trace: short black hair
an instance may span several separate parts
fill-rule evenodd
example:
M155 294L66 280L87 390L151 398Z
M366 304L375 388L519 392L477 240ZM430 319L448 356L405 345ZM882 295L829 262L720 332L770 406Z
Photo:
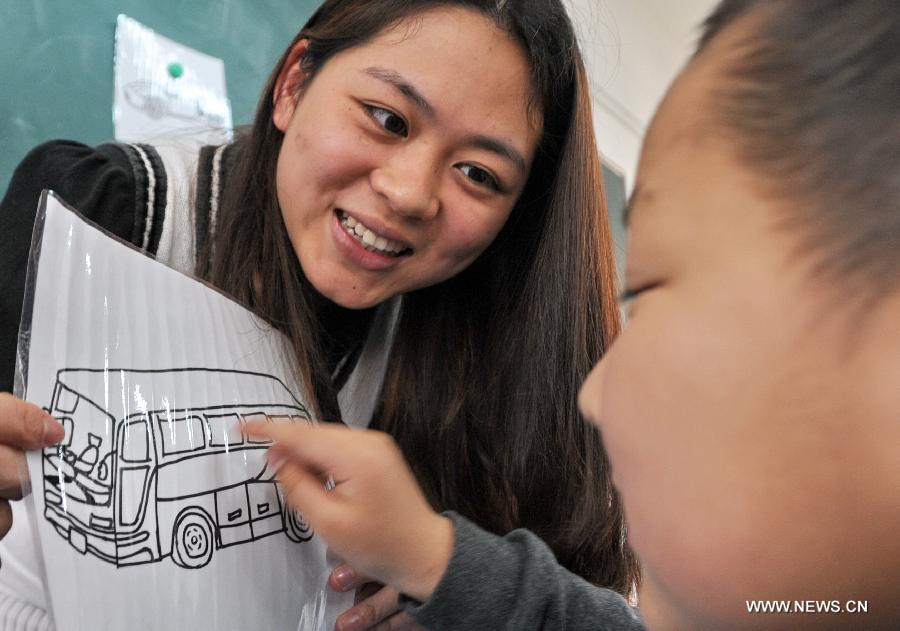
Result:
M723 0L705 22L698 54L725 28L744 17L754 20L749 35L737 46L735 61L726 65L721 89L712 95L715 113L736 142L739 158L784 200L784 225L803 229L802 253L813 253L816 272L849 282L852 293L867 303L900 287L900 3L896 0Z

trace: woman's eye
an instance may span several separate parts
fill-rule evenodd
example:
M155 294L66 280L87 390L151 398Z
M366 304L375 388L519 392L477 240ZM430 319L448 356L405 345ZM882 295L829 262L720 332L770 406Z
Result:
M404 137L408 136L408 127L405 120L390 110L375 106L367 105L366 108L379 125L392 134Z
M472 165L466 164L462 164L457 167L471 180L477 184L488 188L495 191L501 190L500 189L498 182L488 171Z

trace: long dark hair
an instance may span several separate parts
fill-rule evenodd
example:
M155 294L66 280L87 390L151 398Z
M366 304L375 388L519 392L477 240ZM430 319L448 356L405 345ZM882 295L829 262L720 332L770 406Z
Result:
M361 44L403 19L435 6L458 6L484 13L519 42L530 62L533 103L543 116L544 128L527 185L498 238L469 268L448 281L404 295L378 413L371 424L395 437L436 510L453 509L501 535L516 527L528 527L550 545L561 564L593 582L628 594L638 581L637 564L625 542L624 519L599 435L582 420L576 406L578 387L619 331L614 261L585 71L570 21L559 0L326 0L302 29L275 68L264 91L252 129L242 140L224 192L209 278L286 333L293 347L298 375L311 392L321 393L328 387L309 288L285 230L275 191L275 168L283 135L272 123L274 87L291 50L301 38L310 42L302 61L309 80L335 53Z

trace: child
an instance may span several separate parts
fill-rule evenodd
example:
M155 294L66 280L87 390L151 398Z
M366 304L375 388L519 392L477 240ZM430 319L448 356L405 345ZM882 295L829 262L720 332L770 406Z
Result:
M709 19L698 53L673 84L647 133L630 211L630 252L626 277L630 324L581 388L580 409L602 430L626 510L629 540L641 559L644 578L638 601L649 629L895 629L900 627L900 273L900 11L894 0L724 0ZM544 547L522 530L496 538L456 515L431 512L387 436L328 428L297 430L258 428L281 442L271 457L281 464L280 477L319 533L357 570L393 585L414 601L405 606L428 628L623 628L607 592L589 587L557 567ZM761 601L775 599L786 613L755 613ZM319 480L327 472L337 485L327 493Z

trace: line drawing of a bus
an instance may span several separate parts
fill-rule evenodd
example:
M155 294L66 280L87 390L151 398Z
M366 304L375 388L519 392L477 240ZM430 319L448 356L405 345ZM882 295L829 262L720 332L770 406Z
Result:
M241 429L246 422L312 423L306 407L274 376L246 371L193 368L159 370L93 369L59 369L48 411L66 428L63 442L43 450L44 516L77 552L91 554L118 567L154 563L170 556L176 565L193 570L209 564L216 550L283 532L289 540L300 543L312 539L313 532L301 514L287 506L283 493L264 457L271 441L250 440ZM238 392L254 393L247 403L220 400L236 398Z
M143 112L153 119L160 119L170 117L201 122L210 127L220 127L225 124L225 117L210 106L216 104L216 100L202 90L171 89L162 84L150 81L134 81L124 86L125 101L135 108Z

